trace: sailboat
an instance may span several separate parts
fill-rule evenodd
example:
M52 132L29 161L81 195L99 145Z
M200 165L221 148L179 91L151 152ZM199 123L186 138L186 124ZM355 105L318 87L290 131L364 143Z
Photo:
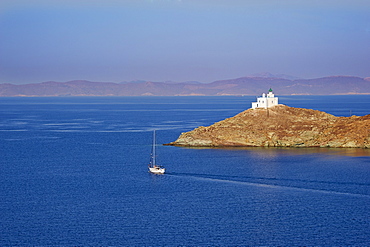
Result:
M164 174L165 172L165 168L161 166L156 165L156 149L155 147L156 143L156 139L155 130L153 133L153 144L151 157L151 161L148 166L149 172L156 174Z

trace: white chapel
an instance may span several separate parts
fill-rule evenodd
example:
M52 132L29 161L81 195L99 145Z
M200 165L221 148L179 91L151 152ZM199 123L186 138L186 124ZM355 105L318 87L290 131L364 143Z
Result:
M270 87L268 94L263 93L262 96L257 98L257 102L252 102L252 109L257 108L265 108L265 109L273 106L278 105L278 97L275 97L273 93L273 91Z

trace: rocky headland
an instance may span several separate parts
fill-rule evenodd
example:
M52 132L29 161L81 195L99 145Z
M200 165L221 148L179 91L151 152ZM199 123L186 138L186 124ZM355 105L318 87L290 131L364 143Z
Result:
M363 116L337 117L327 113L316 110L290 107L283 105L278 105L267 109L261 108L249 109L242 112L233 117L224 120L207 127L199 127L189 132L182 133L176 141L165 145L185 146L192 147L322 147L345 148L370 148L370 115Z

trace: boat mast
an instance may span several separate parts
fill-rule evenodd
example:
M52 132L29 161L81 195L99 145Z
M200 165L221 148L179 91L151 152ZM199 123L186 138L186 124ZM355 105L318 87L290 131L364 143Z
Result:
M155 166L156 164L155 155L156 157L155 150L155 142L156 144L155 138L156 138L155 134L155 130L154 129L153 136L153 164L151 165Z

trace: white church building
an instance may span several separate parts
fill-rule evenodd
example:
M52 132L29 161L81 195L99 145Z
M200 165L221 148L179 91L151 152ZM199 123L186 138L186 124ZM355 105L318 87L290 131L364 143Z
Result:
M275 97L273 93L273 91L270 87L268 94L263 93L262 96L257 98L257 102L252 102L252 109L257 108L265 108L265 109L273 106L278 105L278 97Z

